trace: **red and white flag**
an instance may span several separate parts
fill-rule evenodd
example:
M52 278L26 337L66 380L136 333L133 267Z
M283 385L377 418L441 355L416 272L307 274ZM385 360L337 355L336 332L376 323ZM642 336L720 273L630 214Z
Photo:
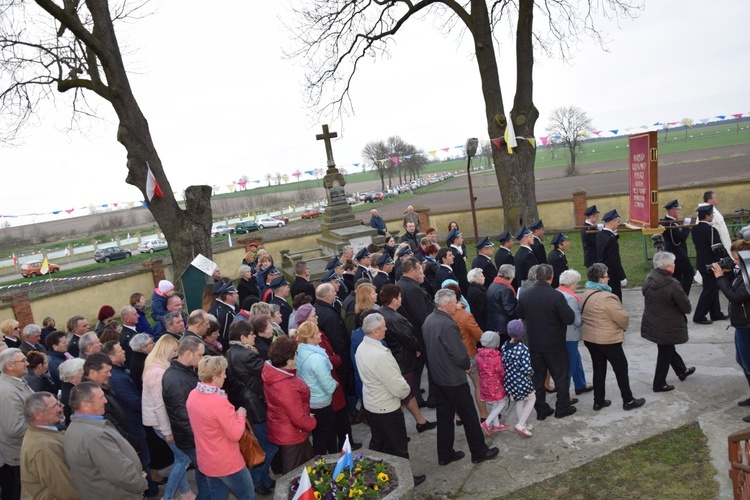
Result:
M313 489L307 472L307 468L305 466L301 475L297 491L295 495L292 500L314 500L315 498Z
M69 256L69 251L67 246L66 245L65 250L64 256L67 257Z
M18 259L14 252L12 255L12 262L14 266L17 265L18 265Z
M148 169L147 178L147 182L146 186L147 196L149 203L153 198L155 196L163 199L163 193L149 166L147 161L147 171Z

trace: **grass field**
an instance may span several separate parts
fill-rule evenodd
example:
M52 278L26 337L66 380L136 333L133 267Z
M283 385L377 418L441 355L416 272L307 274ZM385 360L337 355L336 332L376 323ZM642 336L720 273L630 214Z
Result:
M515 492L504 497L511 499L563 499L567 500L600 499L698 499L717 498L718 484L712 477L717 473L711 463L706 437L695 422L658 435L616 451L572 470Z

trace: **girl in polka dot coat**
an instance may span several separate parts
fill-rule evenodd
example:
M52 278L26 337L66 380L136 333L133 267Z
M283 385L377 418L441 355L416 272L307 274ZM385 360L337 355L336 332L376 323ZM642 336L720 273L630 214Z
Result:
M513 320L508 325L508 334L511 338L510 342L506 341L501 350L505 371L504 387L508 394L517 402L516 408L518 423L514 428L521 436L531 437L531 426L526 424L529 417L534 408L536 397L531 379L533 372L530 361L530 355L527 347L521 340L524 334L523 323L519 320Z

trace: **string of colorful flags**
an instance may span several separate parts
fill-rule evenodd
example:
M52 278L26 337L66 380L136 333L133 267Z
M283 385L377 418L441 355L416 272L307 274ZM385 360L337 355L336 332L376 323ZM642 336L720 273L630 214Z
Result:
M638 131L656 128L663 129L686 124L682 121L671 121L667 122L655 122L652 126L644 125L632 127L586 131L584 135L600 138L627 135ZM518 141L528 141L533 147L537 148L537 138L517 136L513 130L512 122L508 121L504 137L491 138L490 143L498 149L506 146L509 153L513 155L513 149L517 147ZM16 214L0 214L0 219L5 218L32 217L47 215L58 215L64 213L70 215L77 211L90 210L91 205L78 208L72 208L40 213ZM163 198L163 194L148 164L147 190L149 202L154 196ZM717 115L710 118L702 118L694 122L704 124L748 117L750 113L735 113L727 115ZM125 207L132 208L138 205L147 206L146 200L131 202L119 202L108 204L94 205L95 208L120 208ZM237 191L237 186L243 190L247 189L250 184L260 185L263 180L243 180L225 184L229 192ZM461 144L456 146L436 148L420 154L425 154L437 160L440 151L446 153L452 150L461 150L465 146ZM382 166L389 161L397 166L401 160L408 159L415 155L405 155L385 158L377 160ZM304 174L315 177L325 170L319 169L302 171L298 169L290 175L298 179ZM551 140L562 138L558 135L538 136L538 141L545 148ZM358 162L340 165L344 167L351 166L358 168L364 163ZM179 195L175 190L174 195Z
M0 290L28 287L42 283L61 282L66 282L87 280L91 280L100 278L116 276L126 274L123 272L112 273L84 276L74 276L58 278L48 278L48 279L32 281L15 284L0 286Z

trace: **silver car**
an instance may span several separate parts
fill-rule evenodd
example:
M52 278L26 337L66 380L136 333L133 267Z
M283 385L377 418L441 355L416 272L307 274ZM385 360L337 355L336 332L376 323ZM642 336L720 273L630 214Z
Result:
M146 240L139 244L137 248L140 253L151 253L168 249L168 244L166 241L158 239L154 239L150 240Z
M285 225L285 221L275 219L269 216L262 217L256 218L254 222L258 225L259 229L263 229L265 227L282 227Z

